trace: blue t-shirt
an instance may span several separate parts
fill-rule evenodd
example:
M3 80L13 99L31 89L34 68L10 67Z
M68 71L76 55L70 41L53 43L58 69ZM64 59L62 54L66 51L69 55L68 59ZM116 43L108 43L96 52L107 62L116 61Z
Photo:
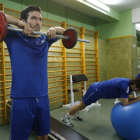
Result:
M139 74L135 77L140 77L140 72Z
M113 79L101 82L97 82L91 85L90 87L93 91L90 92L97 91L97 96L98 94L99 98L111 99L116 98L128 98L128 94L132 94L131 93L130 89L129 91L130 79L126 78L115 78Z
M56 42L58 40L57 38L48 40L48 37L45 36L31 37L21 33L21 32L8 31L7 36L5 40L9 53L11 61L12 75L11 97L17 98L30 97L38 97L47 96L48 94L48 88L47 69L47 59L49 47L50 47L52 43Z

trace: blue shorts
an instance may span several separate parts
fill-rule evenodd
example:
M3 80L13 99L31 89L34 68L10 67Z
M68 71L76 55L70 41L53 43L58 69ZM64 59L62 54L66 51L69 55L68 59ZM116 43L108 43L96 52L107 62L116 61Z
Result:
M82 97L82 102L87 106L91 104L96 102L96 101L100 99L99 93L97 89L96 90L96 86L94 83L94 85L90 86L87 91L83 98ZM94 88L92 87L94 86Z
M50 109L48 96L44 96L46 97L32 98L13 98L12 102L11 115L11 133L10 140L28 140L31 131L34 130L36 134L36 135L41 136L47 135L50 131Z

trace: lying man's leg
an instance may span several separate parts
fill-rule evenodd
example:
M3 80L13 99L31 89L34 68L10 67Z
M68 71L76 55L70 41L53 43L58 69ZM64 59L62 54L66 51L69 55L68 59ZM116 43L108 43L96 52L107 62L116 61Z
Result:
M41 136L36 135L37 140L48 140L48 136L49 135Z
M82 119L79 115L79 111L85 108L87 106L81 101L80 103L72 108L61 120L62 121L68 126L69 126L73 127L74 125L69 121L71 120L69 120L71 116L75 114L75 118L78 120L82 121Z

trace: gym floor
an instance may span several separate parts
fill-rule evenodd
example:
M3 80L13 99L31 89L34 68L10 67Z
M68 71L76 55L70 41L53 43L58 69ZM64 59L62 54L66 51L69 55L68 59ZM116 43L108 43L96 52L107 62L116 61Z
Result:
M99 107L95 107L90 108L89 112L81 111L81 113L80 114L83 119L83 121L81 122L77 121L72 118L71 121L73 124L74 122L74 126L75 127L71 128L80 133L91 140L124 140L120 137L119 137L112 126L110 118L110 114L113 107L113 102L116 100L112 99L107 100L105 99L100 99L99 102L102 105ZM3 140L7 140L9 139L10 131L10 124L6 124L4 127L4 125L0 126L0 139ZM59 120L60 122L61 117L63 117L69 110L70 109L59 108L51 111L51 116ZM36 140L34 135L35 134L31 133L29 140Z
M123 140L115 131L111 123L111 121L110 117L111 111L114 105L113 102L116 100L112 99L107 99L109 100L104 99L100 99L99 102L101 105L100 107L96 107L96 106L90 108L89 111L89 112L82 111L81 110L80 115L83 119L82 123L72 118L71 117L71 121L74 125L73 129L91 140ZM61 117L65 115L68 111L70 109L58 108L60 109L52 110L51 112L51 116L59 120L60 122Z

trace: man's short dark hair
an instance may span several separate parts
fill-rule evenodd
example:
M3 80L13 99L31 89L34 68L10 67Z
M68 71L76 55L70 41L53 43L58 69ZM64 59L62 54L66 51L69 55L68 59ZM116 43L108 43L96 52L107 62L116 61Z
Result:
M140 77L137 77L135 78L131 80L130 79L130 84L133 85L135 84L137 88L139 88L140 90Z
M28 13L33 11L37 11L41 13L42 15L41 8L40 7L32 5L31 5L27 7L22 10L20 19L24 19L26 22L28 18Z

